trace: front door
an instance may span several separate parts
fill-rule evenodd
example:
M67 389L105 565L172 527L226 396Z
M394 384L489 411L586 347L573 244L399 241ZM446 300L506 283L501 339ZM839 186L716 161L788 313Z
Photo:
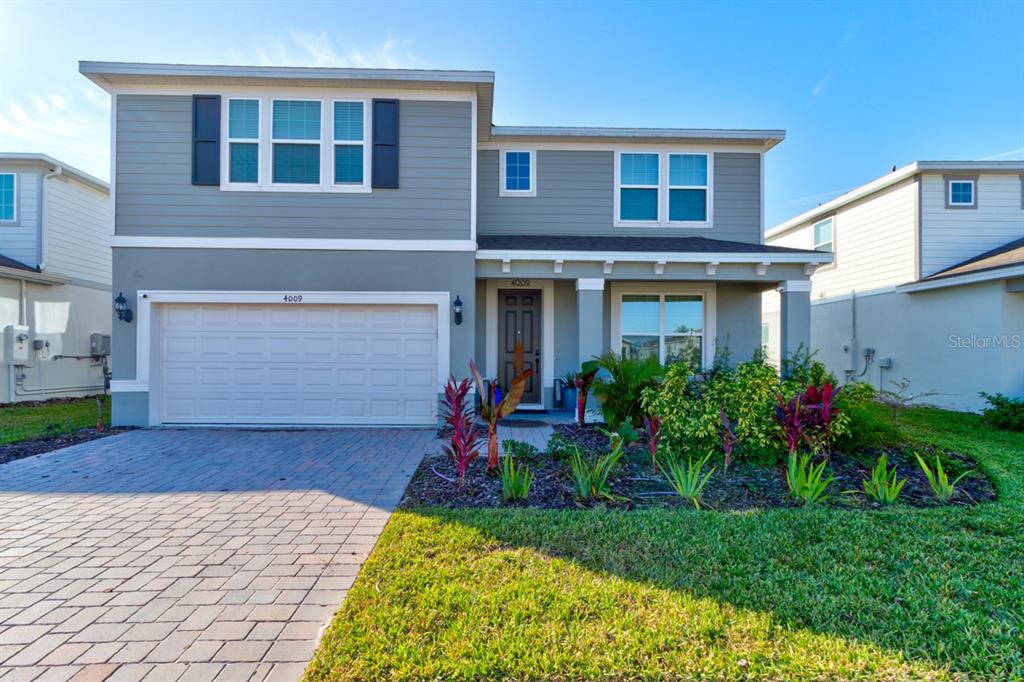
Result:
M541 292L533 290L499 290L499 327L498 331L499 347L499 364L498 380L503 390L507 391L516 372L528 369L534 371L527 382L521 404L539 404L541 400L540 390L541 342Z

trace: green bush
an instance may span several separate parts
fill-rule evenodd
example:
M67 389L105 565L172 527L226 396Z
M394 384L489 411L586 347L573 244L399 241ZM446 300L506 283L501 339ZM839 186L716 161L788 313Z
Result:
M614 352L609 351L598 358L599 367L607 372L607 376L599 376L594 382L592 391L600 403L605 421L610 428L617 429L626 422L637 429L642 428L645 413L642 404L643 393L646 389L658 386L665 373L665 369L655 358L637 359L622 358Z
M809 386L821 387L828 383L835 387L840 386L834 374L828 371L824 364L814 359L818 351L809 352L802 343L793 353L782 361L782 375L787 378L782 382L782 395L791 396L799 392L803 392Z
M846 419L846 427L836 440L836 449L847 452L859 452L880 447L897 445L902 441L899 432L889 416L877 401L877 390L866 382L852 382L842 387L836 399L836 405Z
M504 448L507 455L517 457L532 457L538 453L537 448L528 442L514 439L507 439L503 441Z
M572 455L575 447L572 441L560 432L555 431L549 438L546 446L546 450L547 455L557 460L568 460Z
M998 393L992 394L983 392L979 394L990 404L982 412L983 421L990 426L998 429L1012 431L1024 431L1024 399L1014 399Z

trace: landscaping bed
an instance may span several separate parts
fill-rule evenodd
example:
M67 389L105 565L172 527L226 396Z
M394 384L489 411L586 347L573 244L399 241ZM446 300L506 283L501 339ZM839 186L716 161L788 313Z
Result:
M108 428L102 431L98 431L94 428L80 430L75 432L49 437L38 438L0 445L0 465L20 459L56 450L123 432L132 428Z

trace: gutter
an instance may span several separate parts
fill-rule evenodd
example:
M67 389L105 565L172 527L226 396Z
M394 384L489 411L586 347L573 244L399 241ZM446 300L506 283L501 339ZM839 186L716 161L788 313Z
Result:
M45 271L45 261L48 251L48 230L49 216L48 203L46 199L46 181L56 177L62 176L64 170L62 165L58 163L54 165L53 169L43 175L40 185L40 238L38 268Z
M0 266L0 277L48 285L61 285L70 283L71 279L66 277L36 272L3 266Z
M936 289L1019 277L1024 276L1024 264L996 268L990 270L951 276L911 283L897 287L897 291L904 293L911 293Z

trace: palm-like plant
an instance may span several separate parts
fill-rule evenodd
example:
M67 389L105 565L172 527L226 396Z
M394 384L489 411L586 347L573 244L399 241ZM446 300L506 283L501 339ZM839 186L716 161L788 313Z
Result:
M481 416L488 425L488 451L487 466L490 471L498 470L499 458L497 427L498 420L511 415L519 404L525 391L527 381L532 374L532 370L527 369L513 378L507 394L503 396L495 380L485 383L473 360L470 360L470 369L479 394L481 399Z

